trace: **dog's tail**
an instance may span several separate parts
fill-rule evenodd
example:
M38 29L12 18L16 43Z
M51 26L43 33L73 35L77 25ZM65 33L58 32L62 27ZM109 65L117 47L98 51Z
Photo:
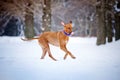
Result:
M37 37L35 38L29 38L31 39L25 38L21 38L21 40L26 41L35 40L36 39L40 39Z

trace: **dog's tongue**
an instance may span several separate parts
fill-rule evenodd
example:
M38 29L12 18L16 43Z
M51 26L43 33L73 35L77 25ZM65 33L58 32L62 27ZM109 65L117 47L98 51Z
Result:
M74 35L74 32L72 32L71 35Z

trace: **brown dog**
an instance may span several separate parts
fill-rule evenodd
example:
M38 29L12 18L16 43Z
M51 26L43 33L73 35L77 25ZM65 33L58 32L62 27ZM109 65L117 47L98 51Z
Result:
M72 32L72 21L69 22L71 23L65 24L62 22L60 23L64 26L64 30L63 31L55 32L45 32L38 37L39 38L25 39L21 39L25 41L29 40L38 39L38 41L43 51L41 58L41 59L45 59L44 58L47 52L48 52L50 58L51 58L56 61L56 60L52 55L49 47L49 43L55 46L61 47L59 48L61 49L66 53L64 57L65 60L68 54L69 55L74 59L76 58L71 54L71 52L67 50L66 45L69 39L69 36Z

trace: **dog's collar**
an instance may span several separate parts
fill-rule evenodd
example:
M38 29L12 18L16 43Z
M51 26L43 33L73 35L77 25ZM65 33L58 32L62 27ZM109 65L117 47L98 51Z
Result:
M66 33L64 30L63 32L66 36L70 36L72 34L70 33Z

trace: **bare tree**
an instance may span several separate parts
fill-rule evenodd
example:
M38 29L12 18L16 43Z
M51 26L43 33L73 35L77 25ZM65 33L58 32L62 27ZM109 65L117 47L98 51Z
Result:
M43 26L42 30L43 32L46 31L50 31L51 29L51 0L43 0L42 4L43 6L43 10L42 23L42 28Z
M30 38L34 37L34 20L33 16L34 16L33 12L30 11L26 8L25 22L25 36L26 38ZM33 5L31 3L27 3L27 6L30 7Z
M115 27L114 25L115 31L115 39L116 41L120 39L120 11L118 11L116 9L114 16L115 14ZM120 10L120 1L119 0L115 0L118 1L116 5L117 5L116 8L117 9L119 9Z
M98 24L99 24L97 28L97 45L104 44L106 43L106 32L105 19L105 0L97 0L98 2L98 3L96 7L96 9L98 17Z
M104 4L105 2L105 22L106 32L106 36L108 40L108 42L112 42L113 33L112 24L112 17L113 19L112 15L113 17L112 9L114 4L114 0L105 0Z
M3 0L1 1L0 2L1 6L0 9L2 9L1 12L4 8L4 12L3 10L2 14L5 12L9 14L6 15L5 13L5 16L9 15L10 16L14 16L20 18L20 20L23 20L21 21L25 24L24 27L25 25L24 31L26 32L24 32L26 37L29 38L33 37L34 35L34 13L37 14L38 14L39 9L37 8L40 7L41 3L41 0ZM8 22L10 21L5 21ZM10 20L9 18L8 20Z

